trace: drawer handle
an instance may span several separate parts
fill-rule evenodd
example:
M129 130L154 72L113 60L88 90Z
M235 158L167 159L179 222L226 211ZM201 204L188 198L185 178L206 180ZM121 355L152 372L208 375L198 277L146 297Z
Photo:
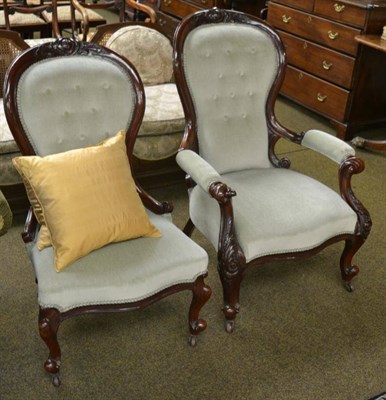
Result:
M166 6L170 6L172 2L172 0L164 0L165 7Z
M283 15L282 17L282 21L287 24L289 23L292 18L293 17L289 16Z
M335 11L338 13L340 13L344 11L345 7L346 6L341 4L335 3L334 6Z
M330 70L333 64L331 63L329 63L326 61L324 59L322 63L323 69L328 70Z
M317 99L319 102L323 102L327 99L327 95L323 95L320 93L317 94Z
M337 32L332 32L330 29L328 32L328 36L331 40L335 40L339 35L339 33Z
M161 27L163 27L165 24L165 20L161 19L159 19L158 22Z
M201 0L201 3L205 5L208 3L208 0Z

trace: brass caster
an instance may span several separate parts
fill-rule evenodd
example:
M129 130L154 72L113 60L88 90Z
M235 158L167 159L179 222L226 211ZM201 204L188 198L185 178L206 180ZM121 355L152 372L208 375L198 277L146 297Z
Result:
M351 293L352 292L354 291L354 287L352 283L353 282L344 282L344 285L347 291Z
M194 335L190 335L188 340L190 345L190 346L195 347L197 343L197 336Z
M61 379L59 374L56 374L53 376L52 383L55 387L59 387L61 383Z
M226 320L225 325L225 329L227 333L232 333L234 330L235 325L235 321L233 320Z

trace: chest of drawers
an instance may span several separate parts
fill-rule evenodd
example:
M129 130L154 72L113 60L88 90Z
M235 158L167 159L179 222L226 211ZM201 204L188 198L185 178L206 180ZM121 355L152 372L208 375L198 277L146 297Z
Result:
M182 18L190 14L203 9L208 9L213 7L224 8L230 8L248 13L257 16L259 16L262 9L265 8L265 4L266 0L160 0L159 4L159 8L157 12L157 21L165 30L170 38L173 36L175 29Z
M342 0L273 0L268 2L268 22L277 29L286 47L288 63L286 74L281 93L287 97L331 120L337 130L337 136L345 140L351 139L354 132L364 127L386 125L386 55L358 44L354 37L361 34L381 34L383 26L386 25L386 1Z

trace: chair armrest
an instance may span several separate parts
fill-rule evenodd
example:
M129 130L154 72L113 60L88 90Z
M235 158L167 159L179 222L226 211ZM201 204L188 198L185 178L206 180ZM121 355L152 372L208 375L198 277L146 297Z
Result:
M207 162L196 153L191 150L182 150L177 153L176 160L178 164L204 191L209 192L210 185L217 182L221 182L221 177L219 173Z
M323 131L312 129L314 130L309 130L305 133L301 143L301 145L308 148L318 152L331 159L339 164L347 158L347 157L355 155L355 150L349 145L342 140L331 135Z

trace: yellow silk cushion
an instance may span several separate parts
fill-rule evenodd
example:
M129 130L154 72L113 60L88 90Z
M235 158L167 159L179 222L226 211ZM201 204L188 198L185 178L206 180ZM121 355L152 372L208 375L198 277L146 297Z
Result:
M79 258L109 243L140 237L159 237L161 232L150 222L135 186L126 152L125 137L122 131L97 145L44 157L34 156L17 157L13 159L14 165L28 186L27 192L34 210L48 230L44 235L50 237L54 249L55 267L58 272Z

